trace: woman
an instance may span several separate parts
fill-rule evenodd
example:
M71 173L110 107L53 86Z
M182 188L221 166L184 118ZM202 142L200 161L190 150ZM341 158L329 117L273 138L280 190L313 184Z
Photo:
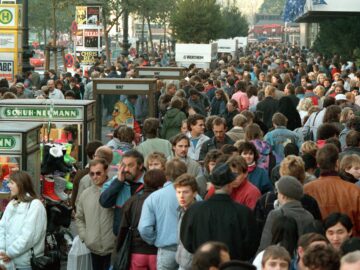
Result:
M146 198L153 192L161 188L166 181L165 175L163 171L158 169L147 171L144 177L144 194L132 196L124 205L122 209L123 211L117 245L117 250L119 251L125 239L127 233L130 226L137 228L140 219L143 204ZM157 247L147 244L141 237L137 229L132 234L131 247L131 254L129 270L145 269L156 270ZM131 223L134 218L134 224Z
M328 107L327 108L325 114L324 113L323 123L329 123L336 127L340 132L344 129L344 125L340 123L340 118L341 110L340 106L336 105L332 105Z
M215 91L215 95L211 101L211 115L220 115L224 114L226 109L226 105L228 101L228 98L223 89L218 89Z
M18 171L10 175L10 181L8 185L11 192L11 200L7 206L0 222L0 259L6 263L12 261L16 269L27 270L31 270L30 260L31 258L31 249L33 249L36 257L43 256L45 247L46 226L47 222L46 213L44 206L38 198L34 190L31 177L26 172Z
M305 98L300 101L300 102L297 109L299 113L302 123L305 124L304 120L306 116L309 116L308 110L309 110L312 105L313 107L313 103L311 98Z
M345 126L349 120L353 119L355 116L353 109L349 107L346 107L342 109L340 116L340 123Z
M292 130L292 131L302 126L301 119L299 113L293 103L291 98L288 96L284 96L279 100L278 111L279 112L286 116L289 120L287 123L287 129Z

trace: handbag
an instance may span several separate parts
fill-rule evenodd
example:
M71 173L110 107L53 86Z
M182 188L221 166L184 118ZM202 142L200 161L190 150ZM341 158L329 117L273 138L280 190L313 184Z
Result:
M135 214L137 210L138 204L138 200L136 200L135 208L132 214L131 223L128 229L128 231L125 238L123 243L120 249L116 255L115 260L113 267L113 270L127 270L129 269L131 250L132 238L133 234L136 229L135 222Z
M47 248L45 251L45 256L35 257L33 246L31 249L31 255L30 262L32 270L60 270L61 263L60 260L60 255L57 243L55 237L51 234L50 233L49 237L51 237L54 244L52 247L47 241L48 236L46 237L45 244ZM31 201L29 207L30 210L31 205Z

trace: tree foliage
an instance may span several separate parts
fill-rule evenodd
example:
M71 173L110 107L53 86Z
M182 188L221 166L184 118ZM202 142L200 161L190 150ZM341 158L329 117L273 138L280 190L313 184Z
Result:
M175 7L170 19L170 24L174 31L174 35L179 41L187 43L207 43L211 40L219 39L223 27L220 7L216 2L216 0L179 0L177 6Z
M233 6L231 7L227 7L222 10L223 24L221 34L221 38L233 38L239 36L247 36L249 27L248 23L245 17L241 13L237 7Z
M285 0L264 0L263 4L260 6L259 13L266 14L272 14L277 15L281 14L284 8L285 4Z
M342 18L327 20L320 23L320 31L314 43L313 48L318 51L326 55L331 55L337 53L345 57L360 57L353 54L360 49L359 41L360 31L360 22L357 17L348 17L346 18Z

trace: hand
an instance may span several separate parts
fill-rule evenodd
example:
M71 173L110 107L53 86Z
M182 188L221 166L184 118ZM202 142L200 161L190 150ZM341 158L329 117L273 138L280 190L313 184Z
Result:
M3 262L7 263L11 261L11 259L6 253L2 252L0 254L0 258Z
M118 181L123 182L125 181L125 177L124 170L125 168L123 164L124 163L120 163L118 168L118 172L117 177Z

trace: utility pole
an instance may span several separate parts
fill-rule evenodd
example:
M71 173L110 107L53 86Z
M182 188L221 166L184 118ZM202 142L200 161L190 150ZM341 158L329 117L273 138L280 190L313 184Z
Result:
M130 46L129 47L128 32L128 20L129 14L127 1L124 6L123 21L123 45L122 56L123 54L126 58L129 54L129 52L128 50Z
M30 64L30 59L32 56L32 52L30 51L29 42L29 34L28 15L28 0L22 0L23 8L23 33L22 37L23 43L22 63L23 61L22 68L22 72L24 73L33 69L33 68Z

